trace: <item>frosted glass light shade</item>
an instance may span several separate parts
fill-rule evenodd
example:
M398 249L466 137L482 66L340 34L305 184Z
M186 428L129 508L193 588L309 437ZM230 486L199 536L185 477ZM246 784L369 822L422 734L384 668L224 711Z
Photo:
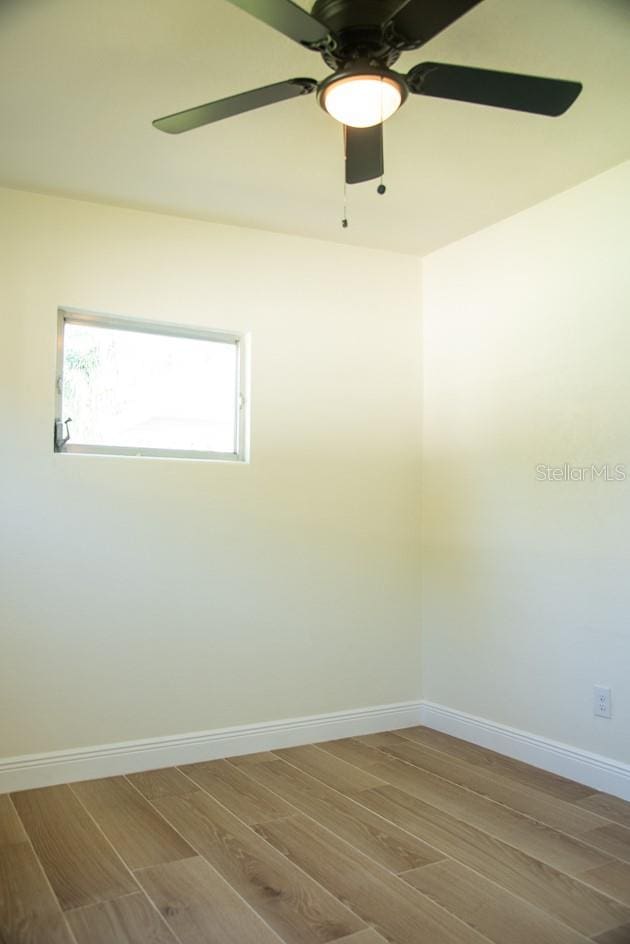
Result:
M400 86L391 78L369 75L356 75L342 78L330 84L324 91L323 100L324 109L334 118L345 125L358 128L374 126L381 123L394 114L401 104L402 96Z

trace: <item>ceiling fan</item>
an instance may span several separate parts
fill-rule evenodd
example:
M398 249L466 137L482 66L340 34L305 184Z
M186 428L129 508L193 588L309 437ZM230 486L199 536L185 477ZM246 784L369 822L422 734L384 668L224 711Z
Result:
M152 124L161 131L176 134L277 102L316 92L318 101L327 113L344 125L346 183L353 184L383 176L383 122L397 111L410 94L449 99L549 116L560 116L571 106L582 90L581 83L424 61L404 75L391 69L403 51L418 49L482 0L316 0L310 13L290 0L229 0L236 5L309 50L319 53L334 72L321 82L307 78L295 78L198 106L155 120Z

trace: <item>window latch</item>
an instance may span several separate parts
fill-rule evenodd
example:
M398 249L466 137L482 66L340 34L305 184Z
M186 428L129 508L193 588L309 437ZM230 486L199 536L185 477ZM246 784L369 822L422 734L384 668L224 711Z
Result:
M64 421L57 419L55 422L55 447L59 450L70 440L69 424L73 420L69 417Z

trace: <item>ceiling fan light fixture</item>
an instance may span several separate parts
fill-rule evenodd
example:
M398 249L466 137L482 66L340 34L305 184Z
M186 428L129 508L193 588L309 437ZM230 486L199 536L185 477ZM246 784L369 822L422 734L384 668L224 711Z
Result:
M364 128L380 124L393 115L398 109L406 96L406 90L402 83L392 74L357 73L333 76L321 86L319 96L320 104L329 115L343 124L351 127Z

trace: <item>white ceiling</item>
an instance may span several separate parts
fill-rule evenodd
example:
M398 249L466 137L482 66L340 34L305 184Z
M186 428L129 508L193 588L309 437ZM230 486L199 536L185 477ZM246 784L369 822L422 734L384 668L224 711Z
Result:
M343 168L341 126L324 114L312 96L283 103L179 136L169 136L152 129L152 118L287 77L323 77L328 71L321 59L222 0L0 0L0 184L352 243L423 254L518 211L630 157L630 0L486 0L419 52L404 55L397 67L402 71L426 59L582 80L585 91L564 118L550 119L440 100L413 98L385 126L386 197L376 195L376 181L348 188L350 227L342 231Z

